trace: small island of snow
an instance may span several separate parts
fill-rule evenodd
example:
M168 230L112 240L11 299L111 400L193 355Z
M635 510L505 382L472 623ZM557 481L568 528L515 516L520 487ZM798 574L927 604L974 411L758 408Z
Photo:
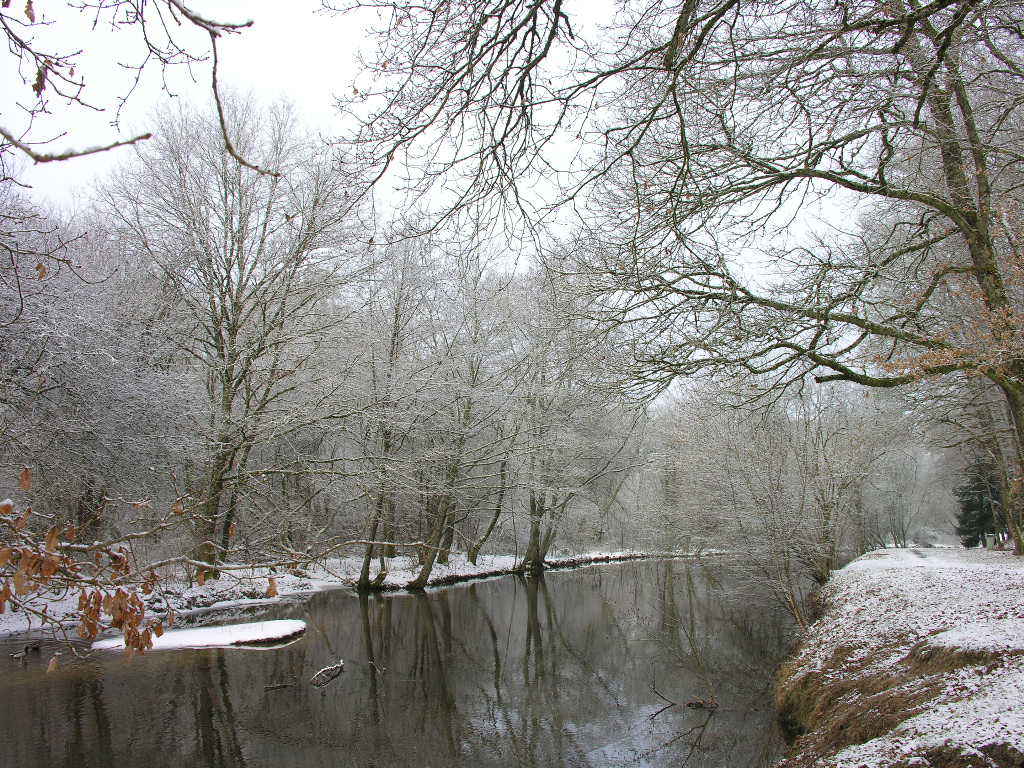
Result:
M305 632L305 622L300 620L273 620L259 622L168 631L161 636L153 638L153 650L193 648L205 648L279 644L296 638ZM124 638L111 638L92 643L92 649L124 649Z

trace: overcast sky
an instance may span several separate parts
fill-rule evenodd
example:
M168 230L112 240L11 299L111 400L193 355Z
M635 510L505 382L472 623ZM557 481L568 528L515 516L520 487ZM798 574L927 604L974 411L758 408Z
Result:
M255 94L269 102L282 95L295 103L308 124L332 135L339 126L331 94L345 92L355 74L357 48L367 42L358 20L322 12L320 0L252 0L248 2L206 0L189 6L218 21L254 21L253 26L237 35L227 36L219 46L222 85ZM49 29L35 31L38 39L52 48L81 49L80 69L87 81L86 96L101 105L116 105L116 97L130 87L131 75L114 64L115 60L138 62L139 38L133 29L113 33L104 27L91 28L90 20L81 14L69 14L54 4L39 3L39 14L55 8L60 12ZM162 86L159 67L150 69L123 113L120 131L110 125L113 109L99 113L51 100L52 117L37 122L32 136L39 138L67 131L69 135L52 143L50 151L104 144L152 129L148 116L155 105L172 100ZM131 150L120 149L90 157L35 166L26 161L21 179L32 186L35 199L63 207L73 207L91 183L127 157ZM0 76L0 118L4 126L18 131L21 117L15 101L31 102L31 91L9 67ZM178 98L204 105L210 103L210 70L206 65L194 69L192 78L183 67L172 74L168 85ZM208 48L202 36L192 36L198 51Z

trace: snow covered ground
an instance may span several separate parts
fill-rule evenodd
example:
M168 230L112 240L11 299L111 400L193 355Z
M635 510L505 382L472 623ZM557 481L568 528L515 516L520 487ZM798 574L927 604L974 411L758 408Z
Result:
M1009 553L978 550L896 549L868 553L837 573L823 592L824 616L808 630L796 659L785 670L779 696L784 714L811 727L782 766L827 766L837 768L896 768L1024 766L1024 560Z
M210 579L203 586L163 582L153 594L146 596L147 607L155 616L165 614L169 608L180 616L207 610L216 612L242 606L262 604L326 589L352 587L358 579L361 563L358 557L330 559L313 567L289 571L258 569L227 571L218 579ZM515 571L520 559L513 555L481 555L476 565L470 564L464 555L453 553L448 564L434 565L428 585L437 586L475 579L504 575ZM568 567L595 563L663 556L629 551L599 552L550 557L547 562L549 568ZM404 556L388 560L388 573L382 585L383 589L402 589L418 575L419 569L415 558ZM62 596L57 595L48 603L47 614L70 628L75 625L79 598L76 593ZM36 620L31 621L22 613L8 612L0 615L0 636L28 631L39 626ZM374 560L371 577L376 576L379 561ZM275 587L270 587L271 577Z

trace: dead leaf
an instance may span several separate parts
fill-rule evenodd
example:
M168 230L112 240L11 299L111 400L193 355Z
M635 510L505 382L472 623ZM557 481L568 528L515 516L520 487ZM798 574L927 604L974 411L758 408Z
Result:
M23 568L19 568L14 575L14 581L15 593L19 596L27 594L30 590L26 573ZM22 563L26 562L23 558Z
M20 488L24 491L29 491L32 486L32 471L30 467L24 466L20 474Z
M59 569L60 561L58 557L54 555L50 555L44 559L41 569L41 575L44 582L47 581L53 577Z
M44 264L40 262L35 265L35 270L37 271L38 279L41 280L45 278L48 272L47 268Z
M269 583L266 593L266 597L270 598L278 596L278 590L276 580L273 576L268 579Z
M58 661L57 656L53 656L48 664L46 671L47 674L53 673L57 671L58 667Z
M49 68L45 65L37 69L37 74L32 86L33 93L34 92L38 98L45 89L46 81L46 76Z
M31 23L35 23L35 14L32 0L27 0L25 8L25 14L28 19Z
M206 573L205 569L199 569L197 573L196 579L199 586L203 586L206 581Z
M0 568L6 565L10 562L12 554L12 549L9 547L0 548Z
M183 505L180 500L176 501L172 508L172 512L176 515L180 515L184 514L185 510Z
M237 534L237 529L236 525L233 521L228 528L228 534L229 538L233 537Z
M49 530L47 534L45 548L51 552L56 552L59 541L59 528L56 526L52 526Z
M16 530L20 530L24 529L27 524L32 512L31 507L28 507L20 517L15 521L14 526Z

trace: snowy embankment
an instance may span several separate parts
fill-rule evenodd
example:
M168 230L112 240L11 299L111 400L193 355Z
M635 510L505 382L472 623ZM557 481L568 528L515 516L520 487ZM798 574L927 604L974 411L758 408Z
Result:
M268 604L287 598L335 588L353 587L358 580L362 559L351 557L329 560L311 567L287 571L260 568L225 571L220 578L207 580L202 586L164 581L152 594L146 596L147 613L155 617L165 615L169 610L180 616L201 611L218 611L242 606ZM481 555L474 566L462 555L453 553L448 563L434 565L428 586L440 586L518 572L521 559L513 555ZM550 558L545 562L548 569L574 567L592 564L672 556L667 554L619 551L615 552L595 552ZM419 566L414 558L403 556L387 560L388 571L378 590L402 590L418 575ZM78 594L53 597L47 604L47 614L70 629L77 622ZM0 613L0 636L28 631L38 626L38 621L31 622L23 613ZM371 577L376 575L379 561L374 560Z
M1024 560L1008 553L977 550L920 550L882 550L865 555L838 572L822 593L823 616L809 628L794 659L783 669L778 702L785 722L800 736L780 767L861 768L969 768L1024 766Z

